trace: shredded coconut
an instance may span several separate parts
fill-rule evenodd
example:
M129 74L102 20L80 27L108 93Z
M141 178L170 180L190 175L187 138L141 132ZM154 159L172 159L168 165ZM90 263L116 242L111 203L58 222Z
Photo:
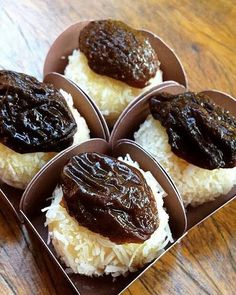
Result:
M49 230L50 239L58 255L67 267L71 268L74 273L78 273L90 276L100 276L104 274L110 274L114 277L121 275L125 275L129 272L135 271L161 254L164 248L169 242L173 242L172 237L168 223L168 215L163 207L163 198L165 194L162 189L149 171L145 172L127 155L125 159L119 158L119 159L139 169L145 178L148 184L151 188L156 199L160 223L157 229L148 240L141 244L132 243L120 244L116 244L100 234L95 233L80 225L74 218L69 215L64 207L60 205L63 195L61 187L56 188L53 195L54 199L49 207L42 211L47 211L46 216L46 224Z
M145 91L149 88L154 85L160 84L163 80L162 76L162 72L159 68L154 78L150 80L150 85L142 89L132 87L125 83L115 79L95 73L88 65L86 56L78 50L74 50L71 56L68 57L69 61L68 65L65 69L65 76L73 81L81 87L96 103L103 114L103 115L107 116L111 113L116 113L118 118L119 115L128 104L130 102L136 97L140 94Z

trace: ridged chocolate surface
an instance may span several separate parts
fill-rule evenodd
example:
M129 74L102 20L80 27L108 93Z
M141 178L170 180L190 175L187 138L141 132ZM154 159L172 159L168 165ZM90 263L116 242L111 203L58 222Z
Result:
M226 168L230 168L236 166L236 120L229 112L218 106L205 95L191 92L187 92L179 95L171 95L167 93L161 93L155 96L150 99L150 109L154 118L160 120L163 126L165 127L169 137L169 142L173 151L176 155L197 166L207 169Z
M11 71L0 71L0 142L17 152L22 153L55 151L61 151L73 143L73 136L77 129L76 123L70 110L64 98L58 90L47 84L39 82L38 80L31 76Z
M151 190L139 170L113 158L101 154L93 153L85 153L72 157L61 173L61 182L65 203L70 215L74 217L79 223L92 231L100 234L108 238L118 244L127 243L140 243L148 239L157 228L159 223L157 209L155 200Z
M149 84L148 81L155 76L159 65L158 59L155 51L152 47L149 41L145 36L143 32L138 31L131 28L122 22L113 20L102 20L98 21L92 21L80 32L79 41L79 48L87 57L90 68L95 72L99 74L108 76L126 83L131 86L135 87L142 88Z

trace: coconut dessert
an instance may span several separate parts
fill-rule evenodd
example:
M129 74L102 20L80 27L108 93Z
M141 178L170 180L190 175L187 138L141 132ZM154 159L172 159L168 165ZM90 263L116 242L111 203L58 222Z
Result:
M78 46L68 58L69 62L65 70L65 76L76 83L88 94L93 98L103 114L107 117L111 116L117 118L130 101L146 90L151 86L159 84L163 81L162 77L162 73L157 55L144 32L133 29L120 21L110 20L100 20L91 22L81 30L78 42Z
M131 159L129 155L116 159L99 153L83 153L71 158L62 170L60 180L53 194L53 199L51 205L42 211L46 211L46 223L49 233L49 238L61 260L74 272L89 276L97 276L108 275L117 276L136 271L144 265L160 255L167 244L173 241L168 222L169 217L163 206L164 191L149 171L143 171L138 164Z
M88 127L84 119L73 106L73 101L71 95L62 90L60 92L51 85L39 82L38 80L28 75L11 71L0 71L0 170L0 179L9 185L23 190L32 178L46 162L50 160L55 154L73 144L77 144L90 138Z
M187 93L176 95L171 95L167 93L160 93L150 98L150 110L152 115L149 115L145 121L134 135L134 139L157 159L170 175L181 193L185 206L190 204L196 206L205 202L213 200L221 195L227 194L236 183L236 119L227 111L218 106L205 95L200 93L187 92Z

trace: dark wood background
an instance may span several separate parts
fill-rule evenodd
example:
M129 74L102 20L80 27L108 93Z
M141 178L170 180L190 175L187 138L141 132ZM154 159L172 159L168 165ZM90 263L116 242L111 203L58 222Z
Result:
M0 68L10 69L27 73L41 79L44 60L51 43L66 27L77 21L91 19L111 18L120 19L134 27L151 30L164 39L177 53L185 67L189 82L190 89L196 91L212 88L220 90L236 96L235 82L236 78L236 0L210 0L206 1L150 0L129 1L103 0L86 1L46 0L0 0ZM235 288L236 276L236 202L233 201L199 226L195 228L177 245L152 267L124 293L125 295L184 294L207 294L212 295L219 294L232 295L236 294ZM20 227L18 222L0 201L0 294L44 295L67 294L60 284L61 278L53 279L55 273L45 252L33 241L29 237L25 229Z

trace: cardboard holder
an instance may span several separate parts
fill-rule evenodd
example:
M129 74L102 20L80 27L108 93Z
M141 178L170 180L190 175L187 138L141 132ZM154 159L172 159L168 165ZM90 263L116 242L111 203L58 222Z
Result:
M91 140L76 146L70 147L60 153L46 164L33 179L26 189L22 196L22 191L0 183L0 198L29 229L46 249L57 269L59 269L72 286L74 293L84 295L112 295L119 294L162 256L192 228L208 217L234 198L236 194L236 185L226 196L222 196L213 201L194 208L188 207L186 212L183 206L179 192L172 180L160 164L137 144L132 141L134 133L146 118L149 113L147 100L155 93L165 91L174 94L186 92L187 80L183 67L175 53L158 37L152 33L144 31L148 36L152 45L157 52L164 75L164 82L151 88L132 101L122 113L116 122L111 136L106 122L92 99L74 83L65 79L62 74L68 61L67 58L78 45L78 37L81 30L88 22L80 22L71 26L60 35L53 44L48 53L44 67L45 82L53 84L57 89L61 88L72 95L75 107L85 119L91 131ZM76 274L66 274L64 265L56 258L56 254L52 246L47 244L48 230L44 227L45 215L40 210L48 205L46 199L51 196L59 177L59 172L62 167L71 156L86 151L95 151L110 155L115 157L129 153L133 160L137 160L143 170L150 170L168 194L164 200L170 219L170 225L174 238L173 244L169 244L160 256L137 272L131 273L126 277L121 276L114 280L111 276L92 278ZM202 91L209 96L218 104L229 110L236 117L235 99L226 94L215 90ZM113 118L108 118L108 125L113 126L114 122Z
M67 28L54 42L50 48L45 60L44 67L44 75L53 72L64 74L65 67L68 63L68 56L72 54L73 50L78 48L79 42L79 37L80 31L91 21L85 21L76 23ZM174 81L182 85L187 86L187 80L185 72L183 67L178 57L175 53L163 40L153 33L146 30L138 30L143 32L148 38L152 46L156 52L159 60L161 64L161 69L163 72L163 81ZM105 117L108 124L109 128L112 128L117 118L117 113L112 113ZM143 97L143 93L138 96Z
M56 156L52 161L45 165L29 185L26 189L21 200L20 209L27 226L33 230L36 236L40 241L48 250L55 262L61 269L66 278L70 281L76 292L83 295L94 294L101 294L105 295L112 294L117 294L125 288L154 262L148 264L139 271L128 275L127 277L120 277L114 280L111 276L105 276L97 278L91 278L77 274L70 275L66 274L64 265L57 259L52 246L46 244L48 236L47 229L44 225L45 221L45 214L40 211L49 205L47 198L51 196L53 191L57 185L61 169L72 156L85 152L97 152L115 157L124 156L129 153L132 159L138 161L141 167L145 170L149 170L159 182L168 195L164 198L165 206L170 217L170 226L175 242L184 234L186 227L186 218L183 206L181 200L175 187L170 181L168 177L159 166L148 154L137 146L134 142L127 140L121 140L111 149L110 144L103 139L93 139L77 146L69 148L63 153ZM169 244L165 251L173 245Z
M121 139L129 139L133 140L133 135L139 128L140 124L142 124L150 113L148 103L149 98L156 93L161 92L167 92L173 94L179 94L185 92L186 88L181 85L172 84L162 87L160 87L144 96L140 99L136 99L132 104L127 107L117 121L111 134L110 141L111 145ZM198 224L218 210L226 204L235 197L236 193L236 184L227 195L223 195L219 197L215 200L210 202L205 203L196 207L188 206L186 210L187 222L187 231ZM222 92L214 90L206 90L201 92L207 95L218 105L223 107L236 117L236 100L231 96Z

